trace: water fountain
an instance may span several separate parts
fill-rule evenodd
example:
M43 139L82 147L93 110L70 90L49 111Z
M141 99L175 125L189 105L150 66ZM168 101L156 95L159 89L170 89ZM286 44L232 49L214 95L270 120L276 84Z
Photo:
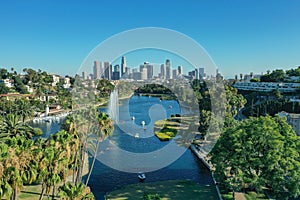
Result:
M117 123L119 120L119 109L118 100L119 102L118 96L118 92L119 91L115 90L110 94L110 99L108 107L108 113L111 118Z

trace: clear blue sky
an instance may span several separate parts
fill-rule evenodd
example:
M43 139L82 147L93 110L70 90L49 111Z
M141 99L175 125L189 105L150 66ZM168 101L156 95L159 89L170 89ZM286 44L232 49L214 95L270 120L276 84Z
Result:
M0 6L0 66L9 68L13 66L18 70L24 67L40 68L47 71L62 74L75 73L84 59L95 46L112 35L130 29L142 27L162 27L172 29L183 33L194 39L204 47L213 59L222 73L226 76L232 76L239 73L248 73L252 71L256 73L264 72L268 69L282 68L286 69L300 65L300 1L296 0L217 0L184 0L180 1L168 0L118 0L97 0L93 1L61 0L12 0L8 1L2 0Z

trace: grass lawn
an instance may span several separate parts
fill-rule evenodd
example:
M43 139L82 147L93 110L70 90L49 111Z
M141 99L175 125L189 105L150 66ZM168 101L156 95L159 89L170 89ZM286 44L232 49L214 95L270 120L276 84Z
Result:
M245 193L239 193L243 196L245 196L241 199L251 200L268 200L269 198L264 194L258 194L255 192L247 192ZM222 195L223 200L232 200L232 192L229 192L225 194L223 192ZM236 198L238 200L240 200L240 198L237 198L239 195L238 196L236 192Z
M190 121L194 120L193 119L192 117L173 117L163 120L159 120L155 122L155 135L162 141L167 141L171 139L177 135L177 132L183 131L188 129L189 127Z
M18 196L18 199L25 200L38 200L41 192L41 185L27 185L29 186L24 186L21 190L21 191ZM44 199L48 198L46 196L48 195L44 194ZM59 199L57 196L55 199ZM56 189L57 191L57 188Z
M248 192L245 194L245 198L248 200L268 200L269 198L263 194L258 194L255 192Z
M191 199L195 200L199 199L212 200L217 200L218 198L216 190L214 185L200 185L196 183L192 182L188 180L171 180L169 181L165 181L150 183L144 183L129 185L121 189L111 192L106 195L106 199L113 200L134 200L143 199L144 193L154 194L158 194L163 200L174 200Z
M39 198L39 197L41 190L41 185L27 185L29 186L24 186L21 190L18 195L18 199L27 200L38 200Z

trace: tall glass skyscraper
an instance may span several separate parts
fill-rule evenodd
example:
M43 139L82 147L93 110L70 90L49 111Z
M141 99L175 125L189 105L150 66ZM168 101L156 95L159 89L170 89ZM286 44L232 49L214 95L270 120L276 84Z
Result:
M125 72L126 66L126 59L124 55L121 60L121 77L124 75L126 71Z
M102 63L99 61L94 61L94 65L93 72L94 79L100 79L103 73L102 67Z
M168 58L166 61L166 79L172 79L172 73L171 62Z

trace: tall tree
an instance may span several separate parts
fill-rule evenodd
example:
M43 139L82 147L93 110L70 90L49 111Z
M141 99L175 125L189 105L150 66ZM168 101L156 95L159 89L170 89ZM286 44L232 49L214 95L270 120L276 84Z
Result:
M98 154L98 150L100 142L101 142L110 135L112 134L113 130L113 121L109 116L109 115L103 112L102 112L98 114L97 119L98 123L96 128L95 126L95 130L97 130L93 133L96 135L96 145L93 154L93 159L89 173L87 178L86 185L87 186L92 172L94 167L95 161Z
M300 162L299 158L300 152L300 140L296 135L291 126L287 124L285 118L266 116L268 117L251 118L244 120L234 127L227 128L221 136L211 153L211 161L215 167L215 174L218 180L229 188L233 188L235 191L247 188L256 190L257 192L261 192L263 187L269 188L277 199L286 199L290 197L297 197L300 193Z
M90 188L86 186L81 182L80 183L76 185L73 183L68 182L59 188L59 194L62 199L67 200L79 200L83 199L88 200L92 200L94 199L94 195L91 193Z

